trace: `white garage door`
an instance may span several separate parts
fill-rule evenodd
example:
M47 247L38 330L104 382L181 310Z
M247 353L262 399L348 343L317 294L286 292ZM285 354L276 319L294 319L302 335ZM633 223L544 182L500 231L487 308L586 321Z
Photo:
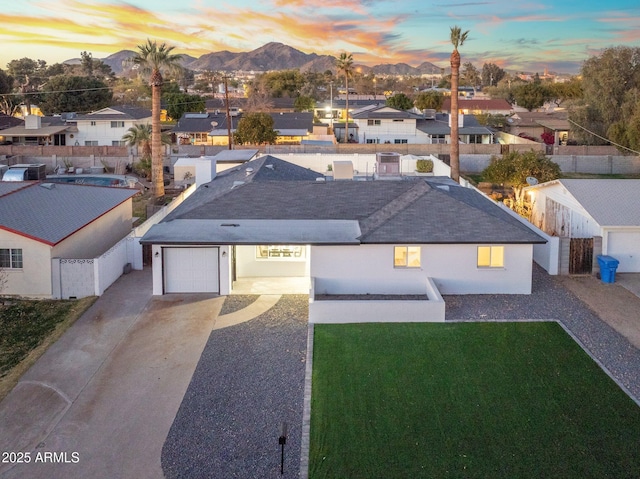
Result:
M619 260L620 263L617 269L618 272L640 272L640 232L610 232L608 236L607 254Z
M218 248L164 248L164 271L165 293L198 293L202 292L213 293L219 293Z

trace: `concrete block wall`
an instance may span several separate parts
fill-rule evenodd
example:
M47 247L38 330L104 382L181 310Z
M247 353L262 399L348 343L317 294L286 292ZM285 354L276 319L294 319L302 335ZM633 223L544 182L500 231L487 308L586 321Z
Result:
M570 237L560 237L560 241L559 264L559 275L569 275L570 251Z

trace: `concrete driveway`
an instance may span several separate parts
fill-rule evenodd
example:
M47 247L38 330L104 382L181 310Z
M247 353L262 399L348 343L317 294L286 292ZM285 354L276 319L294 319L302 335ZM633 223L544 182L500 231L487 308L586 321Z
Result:
M6 456L9 462L0 463L0 478L162 478L161 450L225 297L210 295L170 295L156 298L151 295L151 269L143 271L134 271L122 277L37 361L0 405L0 452L14 452L19 456ZM22 453L28 456L29 463L15 463Z

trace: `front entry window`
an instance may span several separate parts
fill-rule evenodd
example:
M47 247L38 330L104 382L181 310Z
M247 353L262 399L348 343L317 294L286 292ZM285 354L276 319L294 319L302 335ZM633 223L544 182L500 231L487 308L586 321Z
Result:
M269 259L303 259L305 256L305 247L301 245L258 245L256 248L256 259L262 260Z

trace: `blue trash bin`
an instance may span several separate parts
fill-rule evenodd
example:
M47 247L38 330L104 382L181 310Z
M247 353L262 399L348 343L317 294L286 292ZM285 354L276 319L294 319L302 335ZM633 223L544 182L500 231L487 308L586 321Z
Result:
M620 261L610 256L606 255L598 255L597 258L600 270L601 279L603 283L615 283L615 274Z

